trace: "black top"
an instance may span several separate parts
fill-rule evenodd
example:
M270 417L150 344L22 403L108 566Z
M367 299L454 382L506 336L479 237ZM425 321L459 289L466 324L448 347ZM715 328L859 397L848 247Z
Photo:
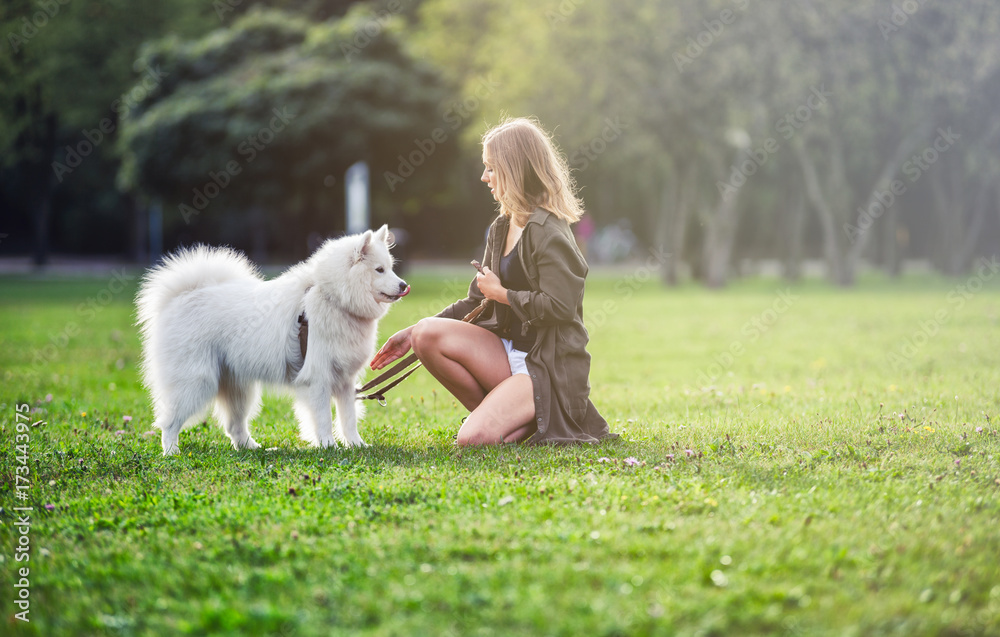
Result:
M535 341L535 329L530 327L522 334L523 323L509 307L504 306L505 311L499 318L500 331L498 335L511 340L515 349L526 352L530 351ZM507 254L501 257L499 277L503 286L509 290L525 291L531 289L520 258L517 243Z

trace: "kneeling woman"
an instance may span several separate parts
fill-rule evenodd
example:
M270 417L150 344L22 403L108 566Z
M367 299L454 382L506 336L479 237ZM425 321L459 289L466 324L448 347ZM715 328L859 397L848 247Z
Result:
M544 443L595 442L610 435L607 423L590 401L588 335L581 316L587 266L569 227L584 214L564 157L557 152L549 136L530 119L512 119L488 131L483 138L483 182L487 183L501 210L489 230L482 272L471 283L467 297L442 310L436 317L424 319L390 337L374 357L371 367L379 370L412 349L426 368L471 412L458 433L457 444L495 444L527 440ZM484 309L473 325L459 320L484 303Z

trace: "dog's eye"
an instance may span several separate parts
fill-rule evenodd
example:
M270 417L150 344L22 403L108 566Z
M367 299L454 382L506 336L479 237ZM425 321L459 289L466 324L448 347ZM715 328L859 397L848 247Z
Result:
M375 268L375 270L376 272L381 274L385 272L385 271L384 267L380 266L379 266Z

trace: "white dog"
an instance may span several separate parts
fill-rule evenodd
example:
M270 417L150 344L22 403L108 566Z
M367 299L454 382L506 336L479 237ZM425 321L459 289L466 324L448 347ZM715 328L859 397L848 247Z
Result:
M375 352L377 323L391 304L409 292L409 286L393 273L386 225L376 231L327 241L312 256L275 279L266 282L245 256L227 248L198 247L177 252L147 273L137 297L137 317L143 337L144 381L152 396L156 427L161 428L163 455L178 453L179 434L185 425L203 416L214 398L215 413L236 448L259 448L247 425L259 410L261 383L294 388L301 436L312 445L326 447L338 441L348 446L365 445L357 430L356 380ZM305 356L299 341L303 321L307 323ZM336 403L337 425L334 433L331 412L331 396Z

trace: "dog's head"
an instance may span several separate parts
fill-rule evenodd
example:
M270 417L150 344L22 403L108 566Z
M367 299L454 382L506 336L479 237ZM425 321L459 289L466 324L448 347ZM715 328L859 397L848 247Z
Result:
M390 253L391 244L387 226L383 226L375 232L369 230L364 233L328 240L308 262L321 295L354 316L372 319L377 319L384 315L390 305L410 292L409 285L393 273L393 259Z
M393 269L394 261L390 253L391 245L387 226L384 225L376 231L369 230L360 235L353 256L352 276L365 280L374 300L379 303L393 303L409 293L410 288L405 281L394 274Z

